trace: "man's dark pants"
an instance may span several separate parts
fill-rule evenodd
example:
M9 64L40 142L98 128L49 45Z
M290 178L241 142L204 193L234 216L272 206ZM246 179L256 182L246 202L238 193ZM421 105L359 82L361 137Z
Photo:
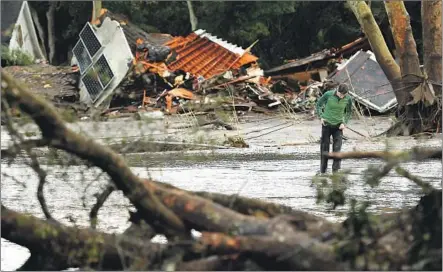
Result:
M322 126L321 145L321 161L320 172L325 173L327 169L328 161L327 157L323 155L328 153L330 149L330 138L332 135L333 141L333 152L340 152L342 145L342 139L343 131L339 129L339 126L334 126L327 124ZM332 167L333 172L334 172L340 169L341 161L340 159L334 159Z

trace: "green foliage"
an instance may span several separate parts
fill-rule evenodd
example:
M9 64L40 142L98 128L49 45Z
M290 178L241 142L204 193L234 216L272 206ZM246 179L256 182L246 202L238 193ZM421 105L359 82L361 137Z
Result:
M223 144L226 145L230 145L228 146L239 148L248 148L249 146L245 141L243 137L239 136L229 136L231 137L227 137Z
M198 20L198 28L205 29L209 32L223 39L246 48L258 38L259 42L251 51L259 56L264 68L281 64L286 60L304 57L325 48L338 47L354 40L362 34L358 22L345 1L271 1L267 2L257 1L193 1L194 10ZM175 36L188 34L192 31L186 1L104 1L102 6L113 12L127 16L129 20L149 33L156 32L168 33ZM61 51L61 55L69 52L71 47L76 43L78 34L86 22L90 20L92 13L92 1L87 1L58 2L56 14L57 49ZM405 4L411 18L411 24L420 57L422 56L421 25L420 2L410 2L406 1ZM371 1L371 8L389 46L394 48L390 27L382 1ZM45 15L49 6L48 2L30 2L31 6L35 7L43 24L46 22ZM60 62L67 60L61 57Z
M32 56L31 56L27 53L20 50L10 50L7 46L3 45L1 47L1 51L2 65L3 67L10 66L25 66L30 65L34 63L34 60Z
M308 55L325 47L338 46L351 41L360 33L360 28L351 11L344 8L344 2L319 2L275 1L267 2L255 1L197 1L193 3L195 13L198 19L198 28L202 28L215 35L245 48L258 39L259 43L253 48L253 53L259 55L264 64L275 65L281 64L283 60L296 58ZM104 2L104 6L114 12L125 14L134 23L149 31L153 29L174 35L187 35L191 30L187 6L185 1L176 2L160 1L129 1L127 2Z
M72 109L67 109L65 110L61 110L61 115L64 121L70 123L72 123L78 121L78 118L76 112Z
M347 188L348 182L347 176L348 172L347 171L343 172L338 172L328 176L317 176L313 178L311 186L315 187L317 191L317 204L324 201L329 204L332 205L332 209L334 209L338 206L341 206L345 204L345 192Z

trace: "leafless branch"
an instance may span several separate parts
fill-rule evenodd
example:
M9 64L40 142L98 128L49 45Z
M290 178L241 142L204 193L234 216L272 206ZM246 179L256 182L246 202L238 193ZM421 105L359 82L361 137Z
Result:
M163 229L171 235L188 235L184 222L173 212L162 204L157 198L149 187L144 186L142 179L135 175L127 165L122 156L90 139L71 130L57 113L54 107L43 100L29 92L26 87L21 86L6 72L2 69L2 98L12 105L19 107L21 111L31 116L40 129L44 139L48 139L50 146L66 151L83 159L87 160L92 164L100 168L109 175L118 189L122 191L147 220L155 218L158 223L163 226Z
M426 193L427 194L436 189L430 184L424 181L419 177L410 173L405 169L399 166L398 165L395 169L396 172L400 175L412 181L422 188L425 194Z
M18 143L15 141L14 145L19 148L23 148L26 152L31 160L30 167L38 174L39 182L37 192L37 197L40 204L42 210L45 216L49 221L54 219L48 209L44 195L43 190L46 179L47 173L41 167L36 156L31 150L35 145L40 146L48 143L45 139L33 140L24 140L23 136L15 129L12 123L10 113L10 108L8 103L4 100L2 100L2 104L6 118L6 125L12 137L16 137L21 141Z
M372 186L374 185L378 185L381 179L387 175L389 174L389 172L399 163L396 161L391 161L387 163L386 163L380 171L378 168L369 168L366 172L364 176L365 182Z
M27 188L26 184L23 182L19 180L15 177L8 174L2 172L1 174L2 176L2 180L3 178L3 177L12 179L15 182L20 185L24 188Z
M107 199L115 189L116 188L112 185L108 185L104 190L102 193L97 196L97 201L95 204L92 208L89 215L90 219L91 228L94 229L96 228L97 223L98 219L97 218L99 209L101 208Z
M343 159L366 159L370 158L375 159L380 159L388 161L394 159L400 162L416 161L420 161L429 159L433 159L442 160L442 149L436 148L432 149L426 148L415 148L407 151L363 151L341 152L332 152L327 155L328 158Z
M48 142L44 139L32 139L30 140L25 140L19 144L19 147L22 149L28 150L36 147L40 147L47 146ZM17 148L14 146L12 146L6 149L2 149L1 152L2 156L7 157L13 157L17 155Z

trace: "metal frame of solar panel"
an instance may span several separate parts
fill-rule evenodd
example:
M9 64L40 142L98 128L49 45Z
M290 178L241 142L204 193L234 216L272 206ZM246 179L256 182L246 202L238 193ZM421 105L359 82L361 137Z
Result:
M107 88L114 76L113 72L106 57L103 53L93 61L94 57L103 47L100 42L90 24L88 22L79 34L79 40L73 50L73 53L76 57L79 64L82 77L81 79L86 89L90 96L93 103L97 100L100 94Z
M96 35L92 27L89 23L87 23L82 30L79 35L81 40L83 41L91 57L95 57L93 56L101 49L102 45Z
M87 90L91 97L93 104L97 100L100 93L104 91L108 86L111 82L114 77L114 74L104 54L102 54L93 64L88 70L90 70L82 76L82 80Z
M83 75L82 80L83 83L90 96L93 103L95 102L100 94L104 89L103 86L99 80L99 79L98 75L95 70L93 66L88 69L88 72Z
M89 67L92 63L92 58L86 48L81 38L74 47L72 51L77 60L80 70L81 74L85 73L85 72Z
M107 60L106 56L103 53L92 66L97 73L104 90L109 85L111 81L114 77L114 74Z

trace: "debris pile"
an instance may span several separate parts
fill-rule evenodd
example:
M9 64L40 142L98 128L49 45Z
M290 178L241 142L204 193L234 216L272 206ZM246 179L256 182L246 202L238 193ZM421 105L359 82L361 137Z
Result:
M167 41L162 45L155 45L138 37L135 47L135 54L130 71L117 89L111 101L111 107L124 106L138 106L141 111L150 111L161 110L166 113L180 113L192 110L205 112L216 109L233 110L241 112L254 110L262 112L275 109L284 104L296 111L307 111L314 108L315 102L320 93L319 88L321 83L312 81L313 86L306 86L295 89L282 80L275 80L270 77L265 77L264 72L257 63L258 58L250 53L253 44L248 49L244 49L220 39L202 30L198 30L185 37L175 37Z
M93 25L88 23L82 31L77 50L74 54L77 61L85 58L79 53L81 49L90 55L81 71L80 88L84 98L90 98L90 102L95 108L107 100L105 108L122 109L111 112L116 116L120 112L147 112L160 111L167 114L224 110L240 112L254 111L265 112L282 108L286 111L309 113L313 116L317 99L327 89L331 88L330 82L345 82L355 80L341 77L343 68L348 69L346 64L355 62L357 53L370 48L367 38L362 37L339 48L326 49L305 58L291 61L281 66L265 71L258 66L259 58L250 52L255 43L245 49L221 39L201 29L195 31L186 36L174 37L168 34L158 33L146 33L123 17L105 10L102 14L99 21ZM94 84L88 76L88 70L94 70L100 80ZM378 66L368 62L373 69L369 72L380 73ZM111 37L107 29L114 29L116 24L119 30ZM394 100L382 110L387 110L396 105ZM355 97L360 96L360 91L350 93ZM112 54L117 48L121 49L121 54ZM368 99L355 99L361 104ZM101 75L101 71L107 71L108 76ZM101 45L101 50L95 50ZM93 39L97 45L92 44ZM351 57L349 61L344 58Z
M324 91L331 88L330 82L351 82L355 88L351 93L357 101L381 112L391 109L395 104L389 83L383 84L383 88L371 89L375 82L385 82L383 73L371 55L361 50L369 46L366 38L360 38L340 48L324 50L303 59L291 61L281 66L265 71L260 68L258 62L259 58L250 52L255 43L245 49L221 39L201 29L184 36L174 37L168 34L158 33L147 33L129 22L126 18L103 9L99 19L95 22L86 24L79 35L79 39L73 50L72 73L76 78L72 84L77 91L74 95L61 94L53 98L59 103L66 101L85 104L90 108L96 108L103 105L102 115L116 117L137 113L141 116L161 116L157 112L168 114L192 112L208 112L222 110L240 113L251 111L266 112L282 108L286 111L314 114L315 104ZM378 98L362 97L370 94ZM348 61L344 57L353 55ZM389 97L389 103L383 103Z

